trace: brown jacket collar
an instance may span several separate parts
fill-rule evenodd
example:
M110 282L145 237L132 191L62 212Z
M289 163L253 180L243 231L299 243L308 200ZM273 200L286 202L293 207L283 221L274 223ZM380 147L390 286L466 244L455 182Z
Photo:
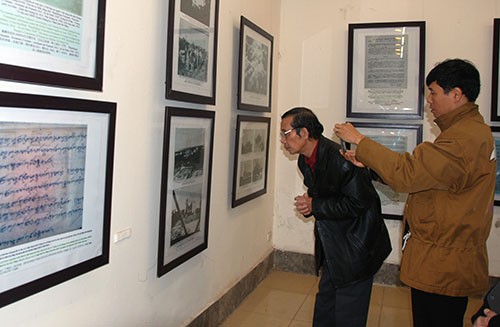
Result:
M434 121L439 127L443 131L451 126L458 121L466 117L470 117L475 115L479 113L478 106L473 102L469 102L465 104L454 110L435 119Z

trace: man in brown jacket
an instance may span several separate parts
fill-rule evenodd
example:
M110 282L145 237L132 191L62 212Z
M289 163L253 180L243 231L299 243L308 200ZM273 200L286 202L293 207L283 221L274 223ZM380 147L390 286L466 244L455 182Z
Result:
M334 132L342 139L357 146L355 151L349 151L344 155L355 164L368 167L375 171L383 181L397 191L409 193L404 215L404 226L408 225L407 241L402 256L400 277L403 282L411 287L414 327L451 326L462 326L469 296L485 292L488 286L488 260L486 242L491 227L496 171L496 152L490 128L485 122L474 102L480 91L479 72L470 62L458 59L444 61L432 69L425 80L429 90L427 98L430 109L441 132L434 142L422 142L411 153L398 154L362 135L349 123L335 125Z

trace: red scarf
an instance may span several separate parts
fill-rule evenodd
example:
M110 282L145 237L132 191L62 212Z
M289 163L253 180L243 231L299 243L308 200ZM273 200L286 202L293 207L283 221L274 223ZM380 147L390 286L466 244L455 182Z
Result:
M313 173L314 171L314 167L316 162L317 156L317 151L319 142L317 142L314 149L312 154L311 157L305 157L305 162L310 168Z

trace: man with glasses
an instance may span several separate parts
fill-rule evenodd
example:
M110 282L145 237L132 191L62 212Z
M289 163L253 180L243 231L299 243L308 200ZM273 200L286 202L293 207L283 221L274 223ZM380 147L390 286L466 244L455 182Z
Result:
M347 326L351 327L366 326L373 277L391 251L390 239L381 214L380 200L372 184L368 170L354 166L339 153L340 145L322 136L323 127L311 109L296 107L281 115L281 143L290 154L298 154L298 166L303 175L307 193L295 197L295 206L298 212L306 217L315 217L315 248L316 268L317 272L322 269L318 292L316 296L313 326L318 327Z

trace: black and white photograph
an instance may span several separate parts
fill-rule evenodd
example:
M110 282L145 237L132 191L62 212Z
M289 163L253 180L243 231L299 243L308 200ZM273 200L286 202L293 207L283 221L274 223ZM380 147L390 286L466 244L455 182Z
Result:
M181 12L195 19L206 26L209 26L210 22L210 16L211 0L181 0Z
M269 63L268 61L270 48L266 45L258 42L249 36L245 36L245 49L246 49L244 61L244 92L248 92L260 94L265 96L268 91Z
M174 181L177 183L184 183L188 180L203 175L205 147L204 143L206 130L203 128L178 128L176 131L176 139L179 143L176 143L174 167Z
M197 29L192 26L186 21L181 19L181 29L179 33L178 72L179 76L185 77L187 79L191 79L193 83L206 83L208 76L208 49L209 35L206 31Z
M266 193L267 183L267 173L269 149L270 118L264 117L248 116L238 115L237 120L235 157L234 162L232 204L233 208L260 196Z
M216 91L218 14L219 0L169 0L169 8L167 42L166 98L172 100L215 105Z
M0 307L7 305L105 265L109 263L109 252L112 184L116 107L116 103L46 96L0 92L0 219L2 223L0 233Z
M422 142L422 124L397 124L373 123L351 122L362 134L398 153L412 152L416 145ZM404 207L408 194L397 192L385 184L375 181L373 181L375 188L380 198L382 206L382 213L385 219L401 220L403 215Z
M208 237L211 179L215 114L214 111L166 107L165 112L165 119L160 204L158 258L157 276L160 277L193 257L208 247Z
M244 110L271 112L272 71L273 45L274 40L273 36L246 18L242 16L240 24L240 51L239 68L238 91L238 108Z
M252 182L256 183L263 179L264 175L264 159L262 158L255 158L257 159L253 159L252 176Z
M239 187L243 187L252 183L252 160L245 160L247 161L242 161L240 164Z
M348 45L347 117L366 118L419 119L423 118L424 93L425 22L397 22L393 23L371 23L349 24Z
M201 217L201 204L202 184L194 184L171 191L174 202L174 208L171 213L171 234L170 245L173 245L194 234L200 231Z

